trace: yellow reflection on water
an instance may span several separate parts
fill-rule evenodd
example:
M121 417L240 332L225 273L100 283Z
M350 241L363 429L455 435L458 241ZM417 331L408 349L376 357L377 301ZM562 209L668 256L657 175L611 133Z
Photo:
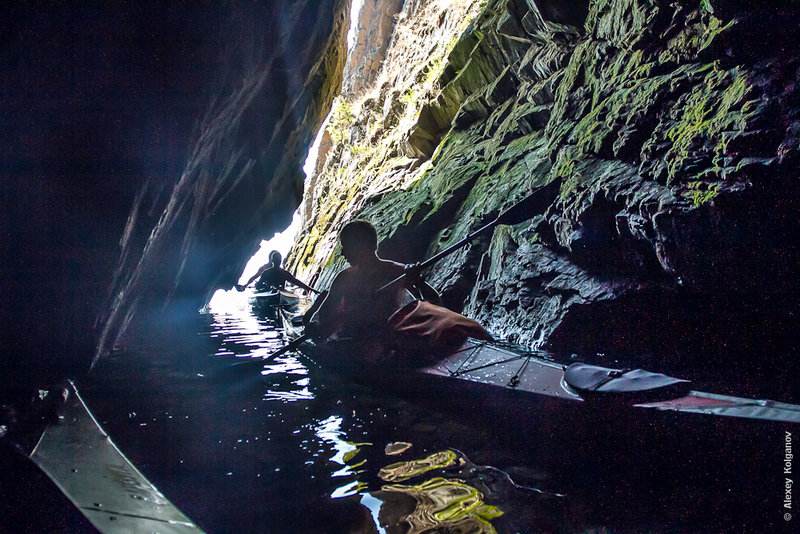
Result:
M485 503L483 494L462 479L437 476L415 485L397 484L385 484L379 490L362 495L361 504L368 508L380 532L403 532L407 534L419 534L433 532L440 532L472 534L491 534L497 532L490 522L504 513L496 507ZM463 460L452 449L431 454L425 458L391 464L380 470L379 477L386 481L400 481L423 475L432 471L463 464Z
M397 517L391 510L386 510L386 517L395 516L395 521L399 520L408 525L407 534L414 534L426 532L439 531L469 534L496 533L490 521L504 513L496 507L484 503L482 493L462 480L437 477L417 485L385 485L373 496L384 499L384 508L393 501L389 498L393 493L411 497L415 504L414 509Z
M408 461L394 463L381 469L378 475L381 479L388 482L401 481L407 480L414 477L432 470L448 467L456 463L457 459L457 455L452 450L447 450L435 453L423 459Z
M331 492L332 499L359 495L360 504L368 510L374 524L369 527L370 532L375 528L379 532L402 532L408 534L439 532L474 534L492 534L496 531L491 521L504 513L496 507L485 503L483 494L460 478L446 478L442 476L436 476L416 484L384 484L378 491L369 491L367 485L356 477ZM465 464L455 451L444 450L420 459L394 463L379 470L379 478L386 481L405 481L434 471ZM332 416L317 426L316 433L323 440L333 445L335 453L331 461L344 467L331 475L354 477L361 473L354 469L365 462L354 463L365 444L352 443L343 439L341 428L342 418Z

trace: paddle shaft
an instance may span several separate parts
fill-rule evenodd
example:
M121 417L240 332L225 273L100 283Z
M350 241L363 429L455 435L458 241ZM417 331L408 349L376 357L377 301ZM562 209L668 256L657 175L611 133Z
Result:
M424 261L413 267L420 271L426 268L473 241L477 237L498 225L504 223L513 208L511 208L486 225L469 234L461 240L457 242ZM394 285L407 277L407 272L398 277L378 289L378 293ZM529 198L529 197L520 202L520 204Z
M310 334L303 334L297 338L292 341L288 344L272 354L267 356L260 360L258 360L262 365L267 362L290 351L294 350L311 337Z
M295 349L312 337L308 334L303 334L282 348L258 361L263 365L265 363L275 358ZM324 299L327 295L327 290L320 292L316 292ZM315 309L313 305L311 309Z

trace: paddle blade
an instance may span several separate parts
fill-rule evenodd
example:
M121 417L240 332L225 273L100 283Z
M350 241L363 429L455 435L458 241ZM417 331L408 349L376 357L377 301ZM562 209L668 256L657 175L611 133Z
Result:
M303 343L310 338L310 335L304 334L277 351L266 357L265 356L265 361L271 360L288 352L292 351L296 349Z
M263 366L278 357L288 352L295 350L303 343L311 337L308 335L302 335L280 349L269 355L262 358L244 358L234 363L229 367L238 369L251 368L254 366Z

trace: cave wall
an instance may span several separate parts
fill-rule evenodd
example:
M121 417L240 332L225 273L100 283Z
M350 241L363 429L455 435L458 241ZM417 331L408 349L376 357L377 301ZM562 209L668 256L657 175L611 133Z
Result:
M98 357L108 350L121 336L142 303L200 308L216 288L232 286L262 239L286 227L301 200L305 175L302 168L309 146L340 89L346 54L346 36L349 25L349 1L341 0L334 2L298 2L266 4L244 4L234 17L235 49L223 60L225 82L200 124L195 143L179 179L170 192L154 191L145 183L131 212L123 238L121 257L113 285L107 314L100 319L104 325L98 346ZM155 225L144 214L154 212L143 200L149 197L160 198Z
M215 73L223 11L207 4L188 11L178 4L116 5L103 9L77 2L42 3L4 3L0 20L0 87L0 313L0 385L10 387L88 368L95 348L97 316L103 308L119 250L119 240L138 188L144 181L173 182L185 161L193 124L208 105L207 83Z
M42 383L51 377L85 372L94 357L110 349L138 310L167 305L198 309L216 287L232 286L259 241L286 227L302 193L302 162L311 139L338 92L345 59L345 37L349 21L349 1L233 2L196 5L172 2L94 6L67 2L54 4L16 3L4 7L0 22L3 62L0 119L3 125L0 154L2 282L0 335L3 390L8 382Z
M381 253L403 261L416 261L442 249L532 192L528 220L480 238L432 268L427 277L441 289L448 305L480 320L496 335L565 352L658 358L675 362L716 361L739 355L772 367L797 360L791 334L797 327L798 99L798 7L789 1L762 6L748 1L653 2L642 0L491 0L452 2L433 0L366 0L357 44L344 78L349 2L244 3L188 9L178 4L121 7L105 11L65 3L42 10L22 3L6 10L4 24L2 116L6 129L2 146L2 333L4 376L12 376L25 358L54 367L109 350L139 308L167 303L197 308L216 287L230 287L260 240L287 224L302 192L302 160L312 135L334 101L324 149L306 196L304 229L287 263L301 276L324 288L345 264L337 252L336 233L345 221L358 215L374 221L383 240Z
M581 2L494 0L441 10L439 2L408 2L399 17L394 36L371 90L340 96L328 131L333 144L320 163L309 218L288 262L301 274L323 288L345 264L338 255L334 235L346 220L359 216L375 222L382 240L381 253L402 261L417 261L446 247L532 192L528 221L498 229L436 264L427 276L443 293L447 304L479 320L495 334L593 360L652 361L679 369L740 362L731 373L766 375L798 361L792 333L798 325L798 135L800 131L797 42L800 7L785 1L766 6L751 2L608 0Z
M395 29L395 17L402 11L404 0L362 0L357 20L354 26L354 42L349 54L343 75L344 81L342 93L348 95L357 95L373 85L380 70Z

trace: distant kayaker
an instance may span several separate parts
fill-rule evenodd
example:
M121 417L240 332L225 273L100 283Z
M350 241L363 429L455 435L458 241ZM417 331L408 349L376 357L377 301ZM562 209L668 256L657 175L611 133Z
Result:
M257 273L253 276L243 285L236 285L237 290L242 291L255 280L258 279L256 283L255 288L260 291L265 291L273 289L282 289L287 282L306 291L320 293L299 280L286 270L281 268L282 256L278 251L272 251L269 255L270 262L260 267Z
M376 228L367 220L353 220L344 225L339 235L342 253L350 266L335 277L326 296L307 326L306 332L315 337L327 337L337 331L347 336L362 338L380 339L387 334L387 318L401 306L406 289L410 291L414 297L436 302L440 300L438 293L418 276L407 276L405 280L379 292L380 288L410 269L398 262L380 258L377 253L378 243Z

